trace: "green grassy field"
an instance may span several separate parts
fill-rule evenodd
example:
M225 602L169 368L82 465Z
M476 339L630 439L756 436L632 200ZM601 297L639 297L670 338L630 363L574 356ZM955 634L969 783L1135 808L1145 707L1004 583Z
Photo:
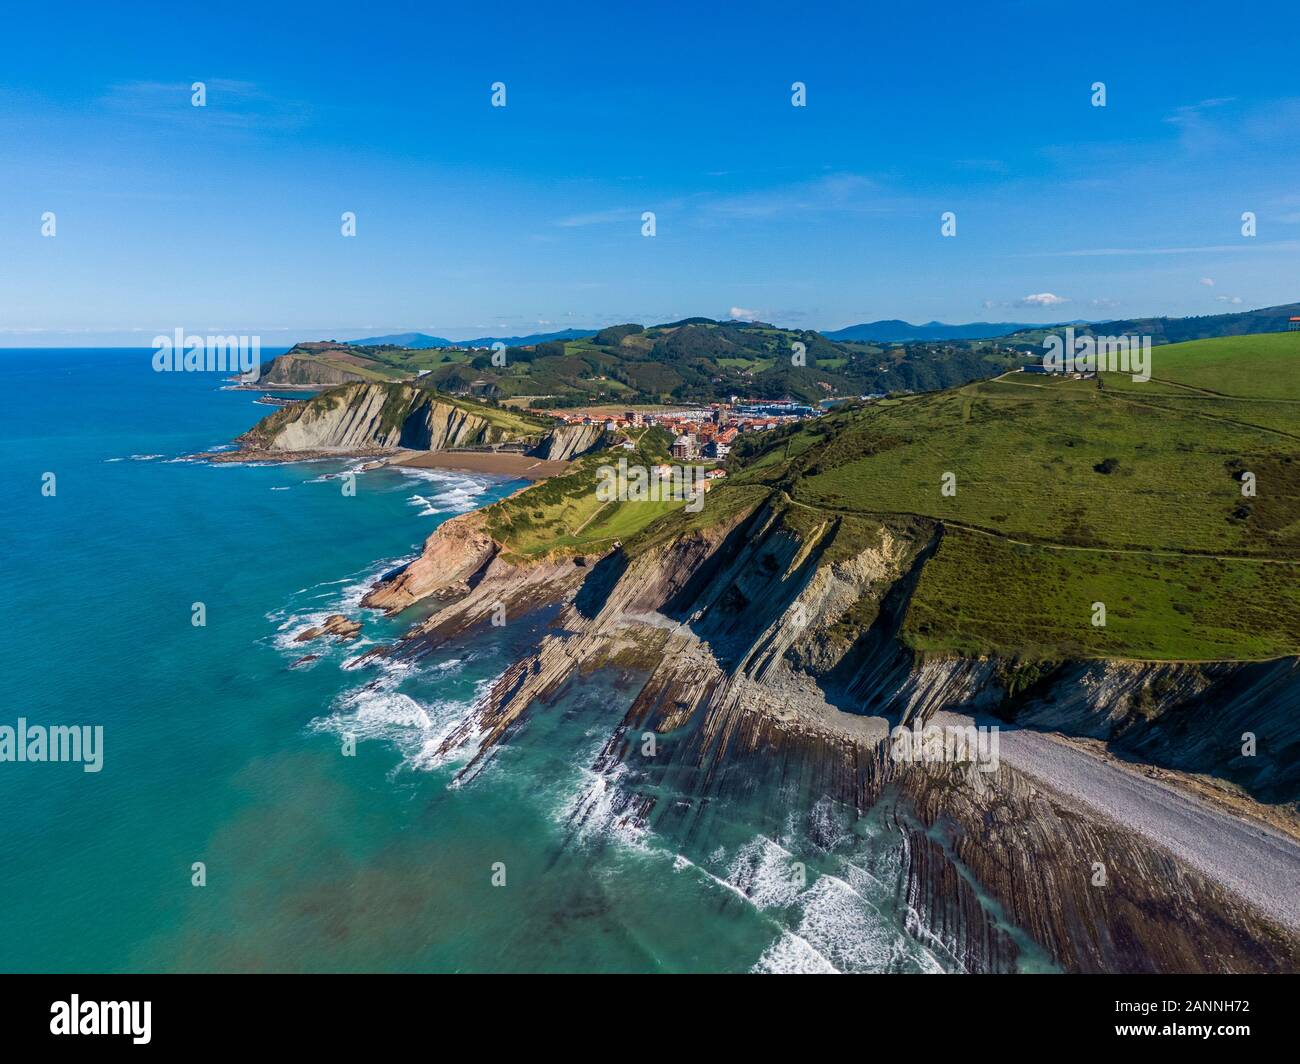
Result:
M617 542L628 541L661 518L685 508L683 501L602 501L597 494L600 466L626 459L629 465L652 466L669 461L670 436L660 429L630 431L638 447L634 450L611 449L584 456L564 475L551 478L487 509L491 535L505 546L508 554L522 559L535 558L559 552L575 554L604 551Z
M1165 659L1263 658L1300 651L1300 373L1300 334L1268 334L1157 347L1153 352L1155 379L1143 385L1114 375L1078 380L1018 374L935 393L845 408L764 444L729 481L724 491L781 489L797 504L833 514L934 519L946 530L940 548L925 565L906 618L903 638L920 651L1054 659L1101 656ZM1107 606L1106 627L1091 624L1095 601ZM1256 476L1256 495L1242 494L1243 473ZM944 493L946 473L956 492Z
M1023 659L1107 657L1185 660L1262 659L1297 652L1300 635L1300 563L1275 564L1254 561L1089 552L1021 545L972 532L948 530L935 554L926 564L904 621L903 639L917 650L980 654L992 652ZM1105 604L1105 626L1093 625L1093 603Z
M834 414L759 457L741 478L784 484L797 501L842 512L913 513L974 526L1032 542L1133 549L1156 546L1174 550L1300 559L1300 443L1263 425L1289 426L1300 436L1300 406L1294 417L1276 404L1238 402L1233 414L1254 418L1261 427L1182 409L1183 399L1151 404L1110 397L1091 380L1025 387L999 381ZM1256 472L1258 497L1245 500L1237 476L1241 470ZM946 475L951 474L952 495L944 493Z
M1300 331L1202 340L1153 348L1150 373L1153 379L1173 382L1219 394L1250 398L1272 398L1300 400Z

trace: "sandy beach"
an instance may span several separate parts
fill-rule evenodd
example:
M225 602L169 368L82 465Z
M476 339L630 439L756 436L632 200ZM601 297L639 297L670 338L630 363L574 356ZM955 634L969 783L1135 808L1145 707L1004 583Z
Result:
M542 460L526 455L508 452L472 451L402 451L390 458L387 464L418 468L441 468L523 478L531 480L542 480L568 472L572 462Z

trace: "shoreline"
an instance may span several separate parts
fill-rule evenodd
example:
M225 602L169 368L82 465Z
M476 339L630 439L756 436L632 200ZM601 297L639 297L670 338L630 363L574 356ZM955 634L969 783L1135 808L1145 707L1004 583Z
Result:
M218 463L266 463L281 464L333 460L359 459L368 461L367 469L388 466L422 469L441 469L527 480L536 482L565 474L572 466L573 462L542 459L533 456L512 452L441 450L427 451L383 449L343 450L278 451L254 448L231 451L207 452L185 456L188 460Z
M539 481L564 474L572 467L572 462L540 459L533 456L511 452L438 450L440 451L401 451L387 459L383 464L409 468L444 469L473 473L480 473Z

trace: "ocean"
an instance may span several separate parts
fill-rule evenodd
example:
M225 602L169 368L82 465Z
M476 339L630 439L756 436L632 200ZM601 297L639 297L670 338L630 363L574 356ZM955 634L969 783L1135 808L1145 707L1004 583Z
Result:
M899 902L900 841L879 819L817 804L817 796L792 795L789 818L776 824L739 804L715 811L684 839L627 826L609 800L619 781L592 773L594 757L624 712L611 678L597 673L531 718L467 783L455 782L457 764L433 757L439 739L464 718L546 618L473 633L413 665L349 669L359 651L395 639L420 611L389 621L357 605L373 579L413 556L438 523L516 491L520 482L448 471L379 469L358 474L355 496L344 495L337 474L361 464L351 460L264 466L178 460L223 446L271 410L207 373L153 373L149 350L0 351L12 402L0 429L3 648L0 652L0 724L103 726L102 770L88 773L77 763L0 763L0 971L646 971L945 971L959 966ZM336 611L364 621L360 637L347 645L293 642L297 632ZM793 853L808 867L798 880L789 873Z

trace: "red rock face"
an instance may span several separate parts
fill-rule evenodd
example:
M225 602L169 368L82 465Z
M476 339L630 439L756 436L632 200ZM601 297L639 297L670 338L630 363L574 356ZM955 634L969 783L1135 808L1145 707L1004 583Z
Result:
M499 545L485 532L486 520L481 510L449 519L439 526L426 542L421 556L390 580L379 584L363 598L361 605L394 614L424 598L435 595L448 597L469 592L468 581L482 570L497 554Z

